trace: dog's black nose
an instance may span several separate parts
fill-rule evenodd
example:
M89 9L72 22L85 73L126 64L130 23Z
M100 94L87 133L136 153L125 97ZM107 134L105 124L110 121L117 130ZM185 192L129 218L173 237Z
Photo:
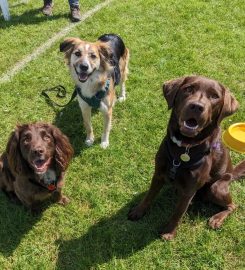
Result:
M190 110L193 111L200 113L204 111L204 106L202 104L198 103L191 103L189 106Z
M44 153L44 149L42 147L38 147L34 149L33 152L35 155L40 155Z
M88 68L88 64L82 63L84 64L80 64L80 70L83 71L87 71L89 67Z

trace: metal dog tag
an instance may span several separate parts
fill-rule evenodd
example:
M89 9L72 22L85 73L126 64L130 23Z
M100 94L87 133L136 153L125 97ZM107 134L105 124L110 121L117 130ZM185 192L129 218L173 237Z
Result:
M180 159L184 162L186 162L190 161L189 151L189 147L187 146L185 150L185 153L180 155Z
M184 162L186 162L190 161L190 155L189 157L188 153L185 153L180 155L180 159Z

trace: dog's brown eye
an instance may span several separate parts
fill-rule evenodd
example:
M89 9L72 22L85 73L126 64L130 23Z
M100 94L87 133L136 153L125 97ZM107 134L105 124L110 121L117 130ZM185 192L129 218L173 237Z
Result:
M49 137L51 136L45 135L44 134L43 139L46 141L50 141L51 138Z
M215 99L219 99L219 97L216 93L212 93L209 97L212 99L217 100Z
M50 141L51 138L49 134L44 130L42 130L40 134L43 140L46 141Z
M82 52L79 51L75 52L75 55L78 57L82 56L81 55L81 53Z
M98 57L94 54L92 54L89 56L93 59L96 59Z
M28 136L24 136L22 140L24 144L28 144L31 140L31 136L27 135Z
M191 86L189 86L184 89L186 93L193 93L193 87Z

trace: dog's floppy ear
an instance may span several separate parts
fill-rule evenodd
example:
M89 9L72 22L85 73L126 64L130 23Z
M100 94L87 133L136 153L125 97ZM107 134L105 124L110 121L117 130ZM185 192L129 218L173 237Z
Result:
M81 41L79 38L67 38L61 43L60 44L60 52L64 52L66 53L72 49L73 49L75 45Z
M80 43L82 41L78 38L66 38L60 45L60 52L64 52L65 54L65 58L67 62L68 65L70 62L70 57L75 45Z
M50 125L52 135L54 139L55 143L55 157L56 165L58 169L60 172L64 172L66 170L73 155L73 149L66 135L63 134L58 128L53 125Z
M223 98L223 102L222 106L218 119L218 123L219 123L226 117L231 115L235 113L239 107L239 104L237 100L233 96L229 90L230 89L225 88L223 85L219 84L222 89Z
M182 77L180 78L168 81L163 84L163 93L168 105L168 109L169 109L173 108L174 104L175 98L178 92L180 87L183 83L186 78L187 77Z
M100 54L101 64L102 65L104 69L110 69L110 66L113 66L113 54L110 47L108 43L106 43L98 41L97 43L99 54Z
M12 132L10 136L7 144L6 151L7 156L8 164L12 172L13 173L18 174L22 172L24 168L24 160L21 154L20 145L19 141L20 139L21 126L17 126L15 130Z
M103 42L98 42L98 48L100 56L104 58L105 60L110 61L112 60L112 52L109 45Z

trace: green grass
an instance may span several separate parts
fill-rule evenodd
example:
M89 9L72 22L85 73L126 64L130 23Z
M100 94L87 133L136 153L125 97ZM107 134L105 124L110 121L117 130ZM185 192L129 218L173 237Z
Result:
M245 19L244 14L245 4L243 0L225 1L200 0L180 1L174 0L160 1L152 0L118 1L114 0L110 6L100 11L73 30L69 35L93 41L101 34L112 32L120 34L131 51L129 79L127 83L128 98L125 103L116 104L113 114L113 125L109 149L103 150L98 146L102 129L102 117L100 113L94 113L93 120L96 142L92 148L86 148L83 141L85 137L80 110L76 101L63 109L54 109L48 105L40 95L42 89L60 84L65 85L71 95L73 88L73 84L59 49L58 42L19 73L8 83L0 84L0 152L4 151L10 133L17 123L21 123L40 120L54 123L68 135L75 150L75 155L67 173L64 193L71 199L71 203L65 208L53 205L43 211L41 216L33 217L21 207L11 204L0 192L0 269L182 269L206 270L214 269L245 269L244 204L245 187L243 182L233 182L231 189L234 200L239 206L236 212L228 219L220 230L214 231L207 226L207 220L218 209L214 206L199 203L191 206L180 227L176 239L170 242L161 241L156 232L167 221L173 210L176 199L171 188L165 188L154 203L150 213L137 223L129 222L126 216L129 209L140 200L149 186L154 167L154 156L165 133L169 114L166 103L162 97L162 85L164 81L188 74L201 74L218 80L230 88L240 103L240 111L222 123L225 129L233 122L244 121L245 105L244 61L245 57ZM66 0L56 0L54 18L46 18L36 11L41 5L41 1L30 0L27 4L22 4L11 8L12 21L6 23L0 16L0 73L4 73L54 34L69 24L68 13L68 5ZM82 13L88 10L101 1L81 1ZM245 157L232 151L232 159L235 164ZM17 2L11 0L10 5Z

